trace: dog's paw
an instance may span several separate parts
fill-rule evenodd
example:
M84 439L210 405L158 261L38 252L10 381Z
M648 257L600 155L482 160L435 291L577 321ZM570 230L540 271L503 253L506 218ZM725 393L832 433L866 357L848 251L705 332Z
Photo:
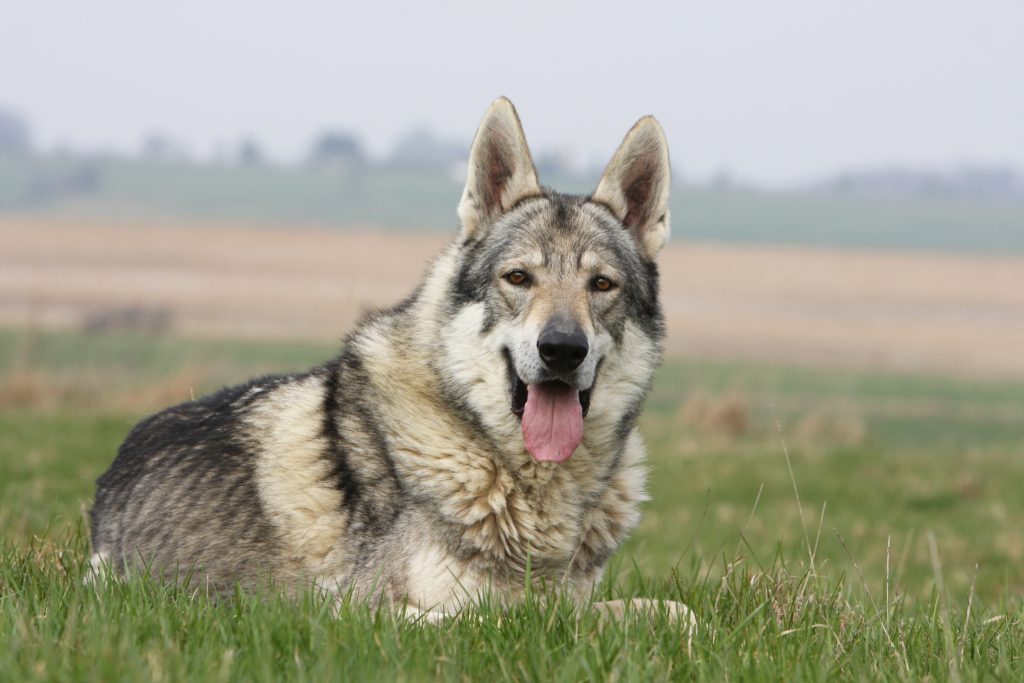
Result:
M593 603L592 607L599 612L601 622L620 621L630 614L644 616L651 620L655 619L663 613L667 616L669 622L682 630L685 643L688 652L690 651L693 637L696 632L698 624L695 615L687 605L675 601L640 598L634 598L630 600L616 600Z
M420 625L438 625L456 620L470 619L482 623L482 617L465 612L460 609L451 611L440 608L423 609L410 605L396 605L392 606L393 614L400 619Z
M91 557L89 564L86 568L82 578L82 584L85 586L92 586L97 588L101 588L105 579L112 577L116 577L116 573L112 569L107 553L94 553Z

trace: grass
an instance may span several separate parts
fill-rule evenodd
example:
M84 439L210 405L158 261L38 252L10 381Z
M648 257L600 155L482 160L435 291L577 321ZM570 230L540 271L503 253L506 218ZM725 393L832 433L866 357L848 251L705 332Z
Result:
M137 579L91 589L80 584L88 551L83 519L95 477L108 465L124 433L147 411L253 374L306 367L335 351L322 345L187 340L131 335L30 334L0 331L0 665L0 680L434 680L894 679L1017 679L1024 647L1021 594L1024 590L1024 496L1024 384L757 365L671 361L662 369L642 424L651 450L651 499L639 531L614 560L600 597L649 596L680 600L692 606L702 624L687 655L678 627L640 620L600 627L593 615L578 615L557 595L545 595L505 613L484 606L442 626L413 625L347 602L336 616L319 595L288 601L276 596L237 595L219 600ZM790 457L801 506L797 506L782 440Z
M6 647L0 653L0 678L7 680L535 680L539 681L725 679L764 680L905 679L1013 679L1024 648L1024 629L1006 605L949 608L941 593L914 607L897 602L876 608L849 598L842 581L789 575L781 565L764 574L741 567L717 582L692 574L675 581L628 581L614 589L606 583L602 597L639 593L683 600L695 609L701 624L688 653L677 628L662 617L650 622L636 618L602 628L592 613L579 615L558 595L542 594L506 612L485 605L437 627L409 623L346 601L335 614L327 601L312 593L288 602L277 596L238 595L215 601L198 594L145 581L107 582L95 588L82 587L84 541L79 528L62 540L7 549L0 565L0 622Z

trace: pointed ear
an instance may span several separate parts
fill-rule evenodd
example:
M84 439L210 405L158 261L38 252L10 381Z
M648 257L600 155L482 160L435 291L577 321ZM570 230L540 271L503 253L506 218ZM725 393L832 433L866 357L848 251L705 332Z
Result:
M660 125L651 115L639 120L627 134L605 171L591 199L606 205L630 231L646 256L653 260L668 239L669 229L668 203L670 184L670 167L667 141Z
M542 194L536 172L518 116L511 102L505 98L499 98L488 109L476 133L470 154L466 185L458 209L464 237L472 235L478 228L496 219L524 197Z

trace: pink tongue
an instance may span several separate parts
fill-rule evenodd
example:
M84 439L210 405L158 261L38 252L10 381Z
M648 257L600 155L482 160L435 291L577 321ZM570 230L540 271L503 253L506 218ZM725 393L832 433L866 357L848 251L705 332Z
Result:
M563 462L570 458L582 439L583 423L582 408L577 390L559 382L528 385L528 394L522 420L522 431L526 448L537 461Z

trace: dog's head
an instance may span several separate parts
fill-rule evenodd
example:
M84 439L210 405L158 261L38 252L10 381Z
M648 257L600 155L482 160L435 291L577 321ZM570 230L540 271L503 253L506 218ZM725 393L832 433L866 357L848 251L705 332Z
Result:
M653 117L643 118L628 132L591 197L561 195L541 188L516 111L507 99L499 99L488 110L477 132L470 155L467 182L459 208L462 229L461 262L454 282L455 297L459 305L483 305L482 333L505 359L508 409L520 418L526 449L539 461L564 461L572 455L583 437L584 418L602 392L594 389L611 366L616 374L629 373L630 360L622 354L651 355L661 336L661 315L657 299L657 277L654 259L667 239L670 172L667 144L662 129ZM620 378L646 388L654 362L645 357L630 377ZM638 337L645 339L642 348L627 348L626 341Z

